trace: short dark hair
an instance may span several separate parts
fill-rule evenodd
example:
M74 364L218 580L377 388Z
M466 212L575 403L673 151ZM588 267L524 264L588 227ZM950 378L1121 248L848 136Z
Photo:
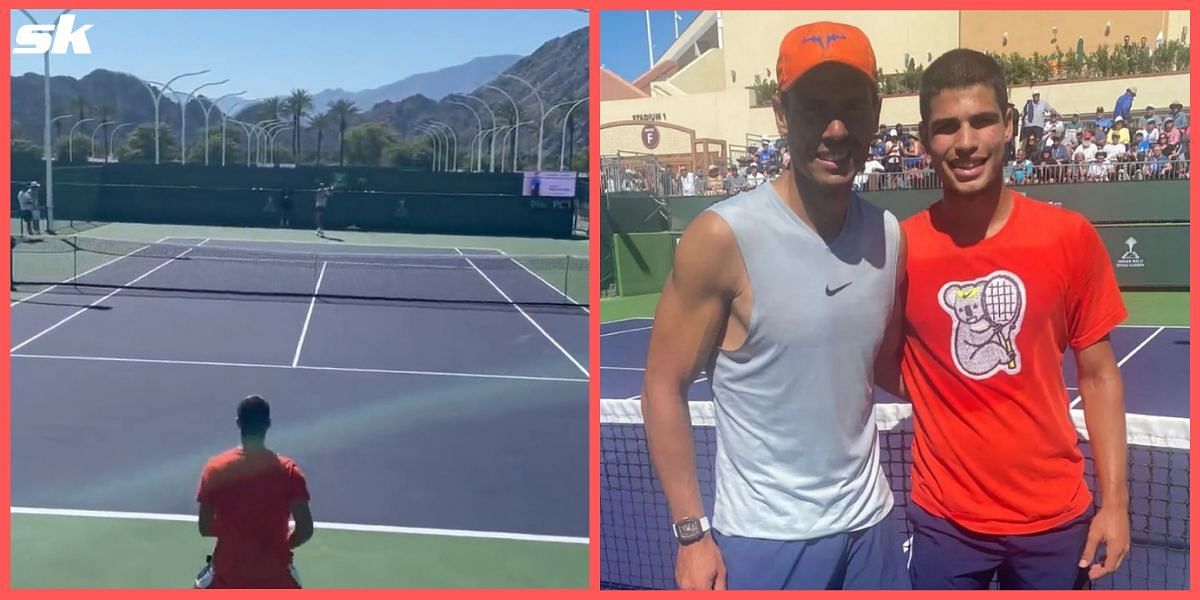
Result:
M981 84L992 89L995 94L997 105L1002 112L1008 104L1007 84L1003 70L995 60L983 53L968 49L953 49L940 56L925 70L920 80L919 95L920 113L923 121L928 121L930 114L932 98L943 90L950 89L962 89Z
M237 410L238 425L243 435L256 436L261 436L265 434L270 424L270 408L268 402L259 395L251 395L242 400L239 404Z

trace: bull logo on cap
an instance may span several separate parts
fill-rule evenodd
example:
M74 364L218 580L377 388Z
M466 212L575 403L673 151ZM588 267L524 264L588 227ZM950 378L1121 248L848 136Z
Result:
M832 42L843 39L847 39L845 35L840 33L827 34L823 39L821 36L814 35L806 37L801 41L805 43L816 43L824 49L827 48L827 44L832 44Z

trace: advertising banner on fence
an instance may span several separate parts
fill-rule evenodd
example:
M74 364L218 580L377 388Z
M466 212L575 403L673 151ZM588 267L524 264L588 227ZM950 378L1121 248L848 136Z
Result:
M524 175L522 194L526 196L556 197L571 198L576 197L576 188L577 172L526 171Z

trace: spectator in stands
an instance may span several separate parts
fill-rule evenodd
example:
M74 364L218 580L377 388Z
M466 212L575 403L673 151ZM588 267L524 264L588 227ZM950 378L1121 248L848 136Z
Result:
M1040 159L1040 139L1031 133L1025 136L1025 141L1022 147L1024 156L1035 163Z
M746 185L745 190L754 189L766 181L766 176L761 172L758 163L751 163L748 169Z
M1146 123L1146 132L1145 132L1147 141L1152 145L1157 145L1162 132L1158 127L1157 119L1151 116Z
M693 196L697 195L697 188L698 178L696 174L690 170L686 165L680 168L680 188L683 196Z
M1155 118L1155 107L1152 105L1147 105L1144 112L1141 116L1139 123L1140 128L1145 128L1150 121Z
M1137 155L1137 161L1139 162L1144 161L1149 154L1151 145L1144 132L1140 131L1135 135L1134 149L1133 150Z
M779 177L780 173L780 169L777 163L773 163L768 166L766 176L768 181L775 181Z
M1085 163L1090 164L1095 162L1096 153L1100 150L1093 142L1093 137L1091 132L1084 132L1083 136L1083 140L1075 150L1074 154L1083 156Z
M1024 148L1018 148L1016 152L1012 183L1016 185L1023 185L1031 181L1033 170L1033 163L1028 157Z
M757 162L764 167L769 164L775 161L778 155L776 150L771 144L769 139L764 136L761 143L761 147L757 154Z
M1115 133L1118 137L1120 142L1121 143L1127 146L1131 144L1131 133L1127 127L1125 117L1118 116L1114 118L1113 128L1110 135Z
M1069 164L1070 160L1070 153L1066 146L1062 143L1062 136L1056 133L1051 139L1051 145L1049 149L1051 153L1051 164L1059 168L1052 169L1050 175L1054 181L1063 181L1066 169L1062 168Z
M791 168L791 160L790 149L785 145L780 152L782 159L781 158L782 169L786 171Z
M708 170L707 177L705 181L705 186L704 195L720 195L724 190L724 183L720 173L720 168L716 165L711 165Z
M884 140L887 136L887 132L882 132L875 136L872 140L868 150L869 154L877 158L883 156L885 153L885 145Z
M1095 155L1087 167L1087 171L1086 175L1087 181L1094 182L1107 181L1107 167L1105 163L1105 153L1097 147Z
M1048 113L1057 115L1057 111L1046 101L1042 99L1039 90L1034 90L1031 99L1026 102L1022 111L1023 115L1022 128L1022 135L1027 137L1030 134L1034 134L1038 139L1042 138L1045 132L1045 118Z
M727 196L731 196L742 190L746 183L746 176L740 175L736 166L730 165L724 183L724 190Z
M887 154L882 161L884 167L885 189L895 189L898 185L901 179L904 168L904 164L899 142L891 146Z
M1129 86L1126 90L1116 101L1114 105L1113 117L1114 123L1118 118L1122 118L1127 121L1130 119L1130 114L1132 107L1133 101L1137 93L1137 88L1133 86Z
M917 135L911 133L907 139L908 144L903 147L902 152L906 169L919 169L924 167L925 163L925 153L922 145Z
M884 167L880 159L881 154L871 150L868 155L863 171L856 177L855 186L856 191L871 191L879 189L878 181L879 177L878 173L884 172Z
M1171 176L1171 166L1170 158L1163 154L1163 147L1160 145L1153 145L1150 156L1147 159L1143 168L1143 172L1147 179L1156 178L1166 178Z
M1177 100L1171 103L1169 107L1170 111L1170 116L1173 120L1176 128L1180 130L1186 130L1189 124L1187 114L1183 112L1183 104Z

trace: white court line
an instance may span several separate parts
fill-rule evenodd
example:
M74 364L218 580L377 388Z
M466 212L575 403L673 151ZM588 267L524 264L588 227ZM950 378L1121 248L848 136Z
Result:
M1165 327L1158 327L1155 331L1148 336L1148 337L1132 350L1124 357L1117 362L1118 369L1122 366L1159 334L1167 328ZM1075 408L1080 402L1083 396L1079 395L1069 404L1070 408Z
M590 538L519 533L407 527L323 522L314 522L314 528L318 529L401 534L527 541L578 544L588 544ZM197 522L197 515L62 509L53 509L13 506L10 514L27 515L52 516L183 522Z
M590 372L583 366L518 305L480 269L475 264L471 259L464 254L463 258L507 301L549 341L573 364L587 377Z
M13 353L11 358L64 360L179 365L251 368L274 369L288 369L356 373L389 374L515 380L584 383L589 381L585 378L572 378L475 373L404 370L299 365L294 367L286 364L220 362L137 358L31 354Z
M548 282L538 274L528 268L520 261L510 257L509 260L536 278L544 284L587 314L590 314L590 310L586 307L582 306L579 302L569 296L561 290ZM502 249L501 252L503 256L508 256Z
M626 318L613 320L603 321L601 325L606 325L618 323L622 323L632 321L650 321L654 320L650 317L632 317Z
M622 334L634 332L644 331L653 329L652 325L651 327L643 327L631 329L615 331L611 332L605 333L600 334L600 337L604 337Z
M150 247L150 244L157 243L162 243L166 240L172 238L164 237L120 256L114 258L106 262L56 284L47 287L35 293L10 303L10 308L37 297L61 285L65 285L125 258Z
M411 246L400 244L393 244L377 242L335 242L331 240L320 241L312 240L285 240L279 239L265 240L253 238L231 238L213 237L208 239L221 242L248 242L252 244L258 244L262 246L238 246L216 245L212 247L227 249L269 249L269 245L278 243L289 244L312 244L351 247L358 246L389 248L402 248L408 250L451 250L455 248L444 246ZM468 250L489 251L498 253L502 255L503 251L495 248L458 246ZM168 236L159 240L159 242L174 239L194 239L183 236Z
M646 369L637 367L629 367L607 366L602 366L601 369L604 370L629 371L642 372Z
M328 263L323 261L321 269L310 303L293 359L292 367L296 367L298 363L311 318L324 274Z
M87 306L79 309L67 317L61 320L21 343L11 348L10 353L15 353L21 348L33 341L50 332L93 307L122 291L123 288L119 288L91 303ZM124 284L125 287L131 286L169 264L191 252L194 248L190 247L178 255L160 264L151 270Z

